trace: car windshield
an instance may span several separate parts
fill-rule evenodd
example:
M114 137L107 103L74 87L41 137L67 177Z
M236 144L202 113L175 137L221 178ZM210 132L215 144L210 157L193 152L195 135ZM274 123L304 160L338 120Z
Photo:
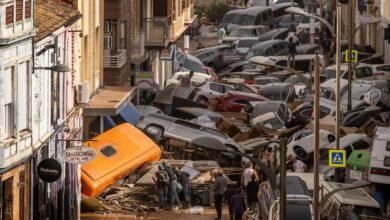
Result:
M240 15L234 14L226 14L223 18L222 23L232 23L233 19L234 21L236 17Z
M237 16L235 20L232 22L233 24L244 25L254 25L255 17L250 15L239 15L241 16Z
M320 118L322 118L328 115L329 115L331 110L330 109L323 106L320 106Z
M336 70L330 69L327 69L323 70L323 71L321 75L326 76L327 79L331 79L336 77Z
M284 126L280 120L276 117L269 119L261 123L265 126L269 125L270 126L272 127L270 128L276 129L280 129L284 127Z
M232 31L230 35L228 36L235 37L248 37L252 36L252 34L253 30L251 29L240 29Z
M302 81L300 78L294 75L295 76L292 76L285 80L286 83L294 84L301 83Z
M238 48L245 47L251 48L250 47L257 41L255 40L240 40L237 45Z
M252 57L262 55L263 53L263 48L258 48L260 49L251 49L246 56L246 59L248 59Z
M204 66L200 64L187 58L184 63L183 66L188 69L197 72L205 73L205 71L203 67Z
M301 20L301 23L310 23L310 18L307 16L303 16Z

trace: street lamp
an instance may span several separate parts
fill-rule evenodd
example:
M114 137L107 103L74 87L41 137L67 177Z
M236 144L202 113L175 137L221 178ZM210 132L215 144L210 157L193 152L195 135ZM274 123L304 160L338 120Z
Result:
M64 64L57 64L51 67L34 67L35 70L49 70L57 72L69 72L71 71L68 65Z
M297 14L305 16L314 18L324 23L325 24L332 34L334 36L336 35L333 25L332 26L329 22L322 18L318 16L311 14L308 13L304 11L300 8L296 7L288 7L290 8L286 8L285 11L287 13Z

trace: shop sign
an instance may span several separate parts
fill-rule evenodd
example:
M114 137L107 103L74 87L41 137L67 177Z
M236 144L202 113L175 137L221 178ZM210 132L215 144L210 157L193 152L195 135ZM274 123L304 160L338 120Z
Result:
M39 162L37 169L37 173L40 179L44 181L49 183L54 182L60 178L62 173L62 170L61 165L56 159L48 158Z
M153 89L154 87L154 72L136 72L135 75L135 85L138 87L136 88L145 89Z
M81 147L74 147L66 149L63 151L62 156L65 161L69 163L80 164L87 163L91 161L96 158L96 153L94 149L89 147L79 146Z

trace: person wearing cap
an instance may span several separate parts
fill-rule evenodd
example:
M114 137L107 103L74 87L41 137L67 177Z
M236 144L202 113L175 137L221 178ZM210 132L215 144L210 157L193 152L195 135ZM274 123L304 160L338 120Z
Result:
M222 216L222 210L223 198L226 191L227 183L227 182L223 175L223 171L221 170L219 170L215 176L215 181L214 185L212 189L214 192L214 201L215 207L217 214L217 218L214 219L216 220L221 220Z

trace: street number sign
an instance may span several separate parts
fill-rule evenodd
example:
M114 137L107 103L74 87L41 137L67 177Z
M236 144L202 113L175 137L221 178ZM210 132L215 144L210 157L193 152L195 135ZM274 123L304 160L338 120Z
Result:
M329 166L332 167L346 167L346 151L344 150L329 150Z

